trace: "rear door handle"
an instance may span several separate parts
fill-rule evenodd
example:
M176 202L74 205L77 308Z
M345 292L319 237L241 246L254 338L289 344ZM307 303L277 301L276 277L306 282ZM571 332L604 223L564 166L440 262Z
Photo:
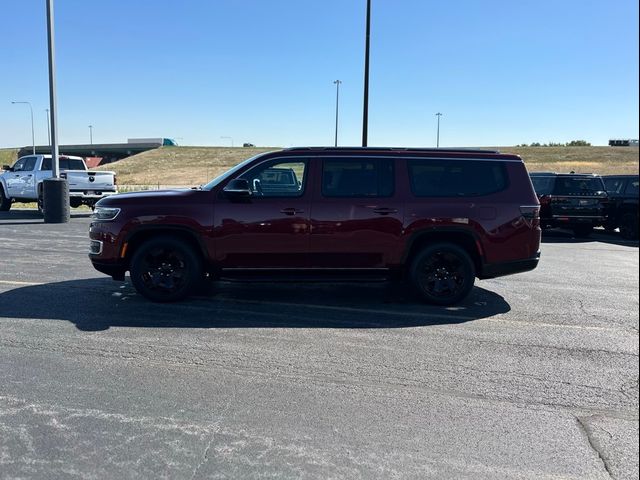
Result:
M378 207L373 209L374 213L382 215L386 215L394 213L397 213L398 210L393 208L385 207Z
M280 211L282 213L288 215L294 215L300 213L304 213L304 210L297 209L293 207L289 207L291 208L285 208Z

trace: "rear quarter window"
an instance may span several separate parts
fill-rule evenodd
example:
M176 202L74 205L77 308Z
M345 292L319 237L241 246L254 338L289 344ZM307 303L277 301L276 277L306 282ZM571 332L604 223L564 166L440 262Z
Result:
M412 193L417 197L477 197L499 192L505 190L508 184L507 172L504 163L497 161L462 160L435 159L409 159L408 168Z
M551 176L531 176L531 180L535 191L538 196L545 195L549 195L553 192L555 180L555 177Z

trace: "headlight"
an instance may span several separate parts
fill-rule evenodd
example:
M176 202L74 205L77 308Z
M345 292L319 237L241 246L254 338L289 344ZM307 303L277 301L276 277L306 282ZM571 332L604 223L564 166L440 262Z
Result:
M101 221L109 221L114 220L121 210L120 208L96 207L91 217L96 220Z

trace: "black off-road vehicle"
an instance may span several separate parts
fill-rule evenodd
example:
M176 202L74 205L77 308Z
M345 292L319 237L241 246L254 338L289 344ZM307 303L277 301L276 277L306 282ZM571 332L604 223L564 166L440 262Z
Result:
M607 220L604 225L607 230L612 231L619 227L622 238L633 240L637 240L639 231L639 175L611 175L603 177L607 192L609 196L609 206Z

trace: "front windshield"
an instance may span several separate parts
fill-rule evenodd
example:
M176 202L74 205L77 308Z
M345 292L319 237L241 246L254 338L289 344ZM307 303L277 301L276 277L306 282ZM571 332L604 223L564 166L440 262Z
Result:
M245 166L254 160L264 155L269 152L264 152L247 159L228 170L216 177L208 183L202 187L202 190L210 191L226 179L231 177Z

